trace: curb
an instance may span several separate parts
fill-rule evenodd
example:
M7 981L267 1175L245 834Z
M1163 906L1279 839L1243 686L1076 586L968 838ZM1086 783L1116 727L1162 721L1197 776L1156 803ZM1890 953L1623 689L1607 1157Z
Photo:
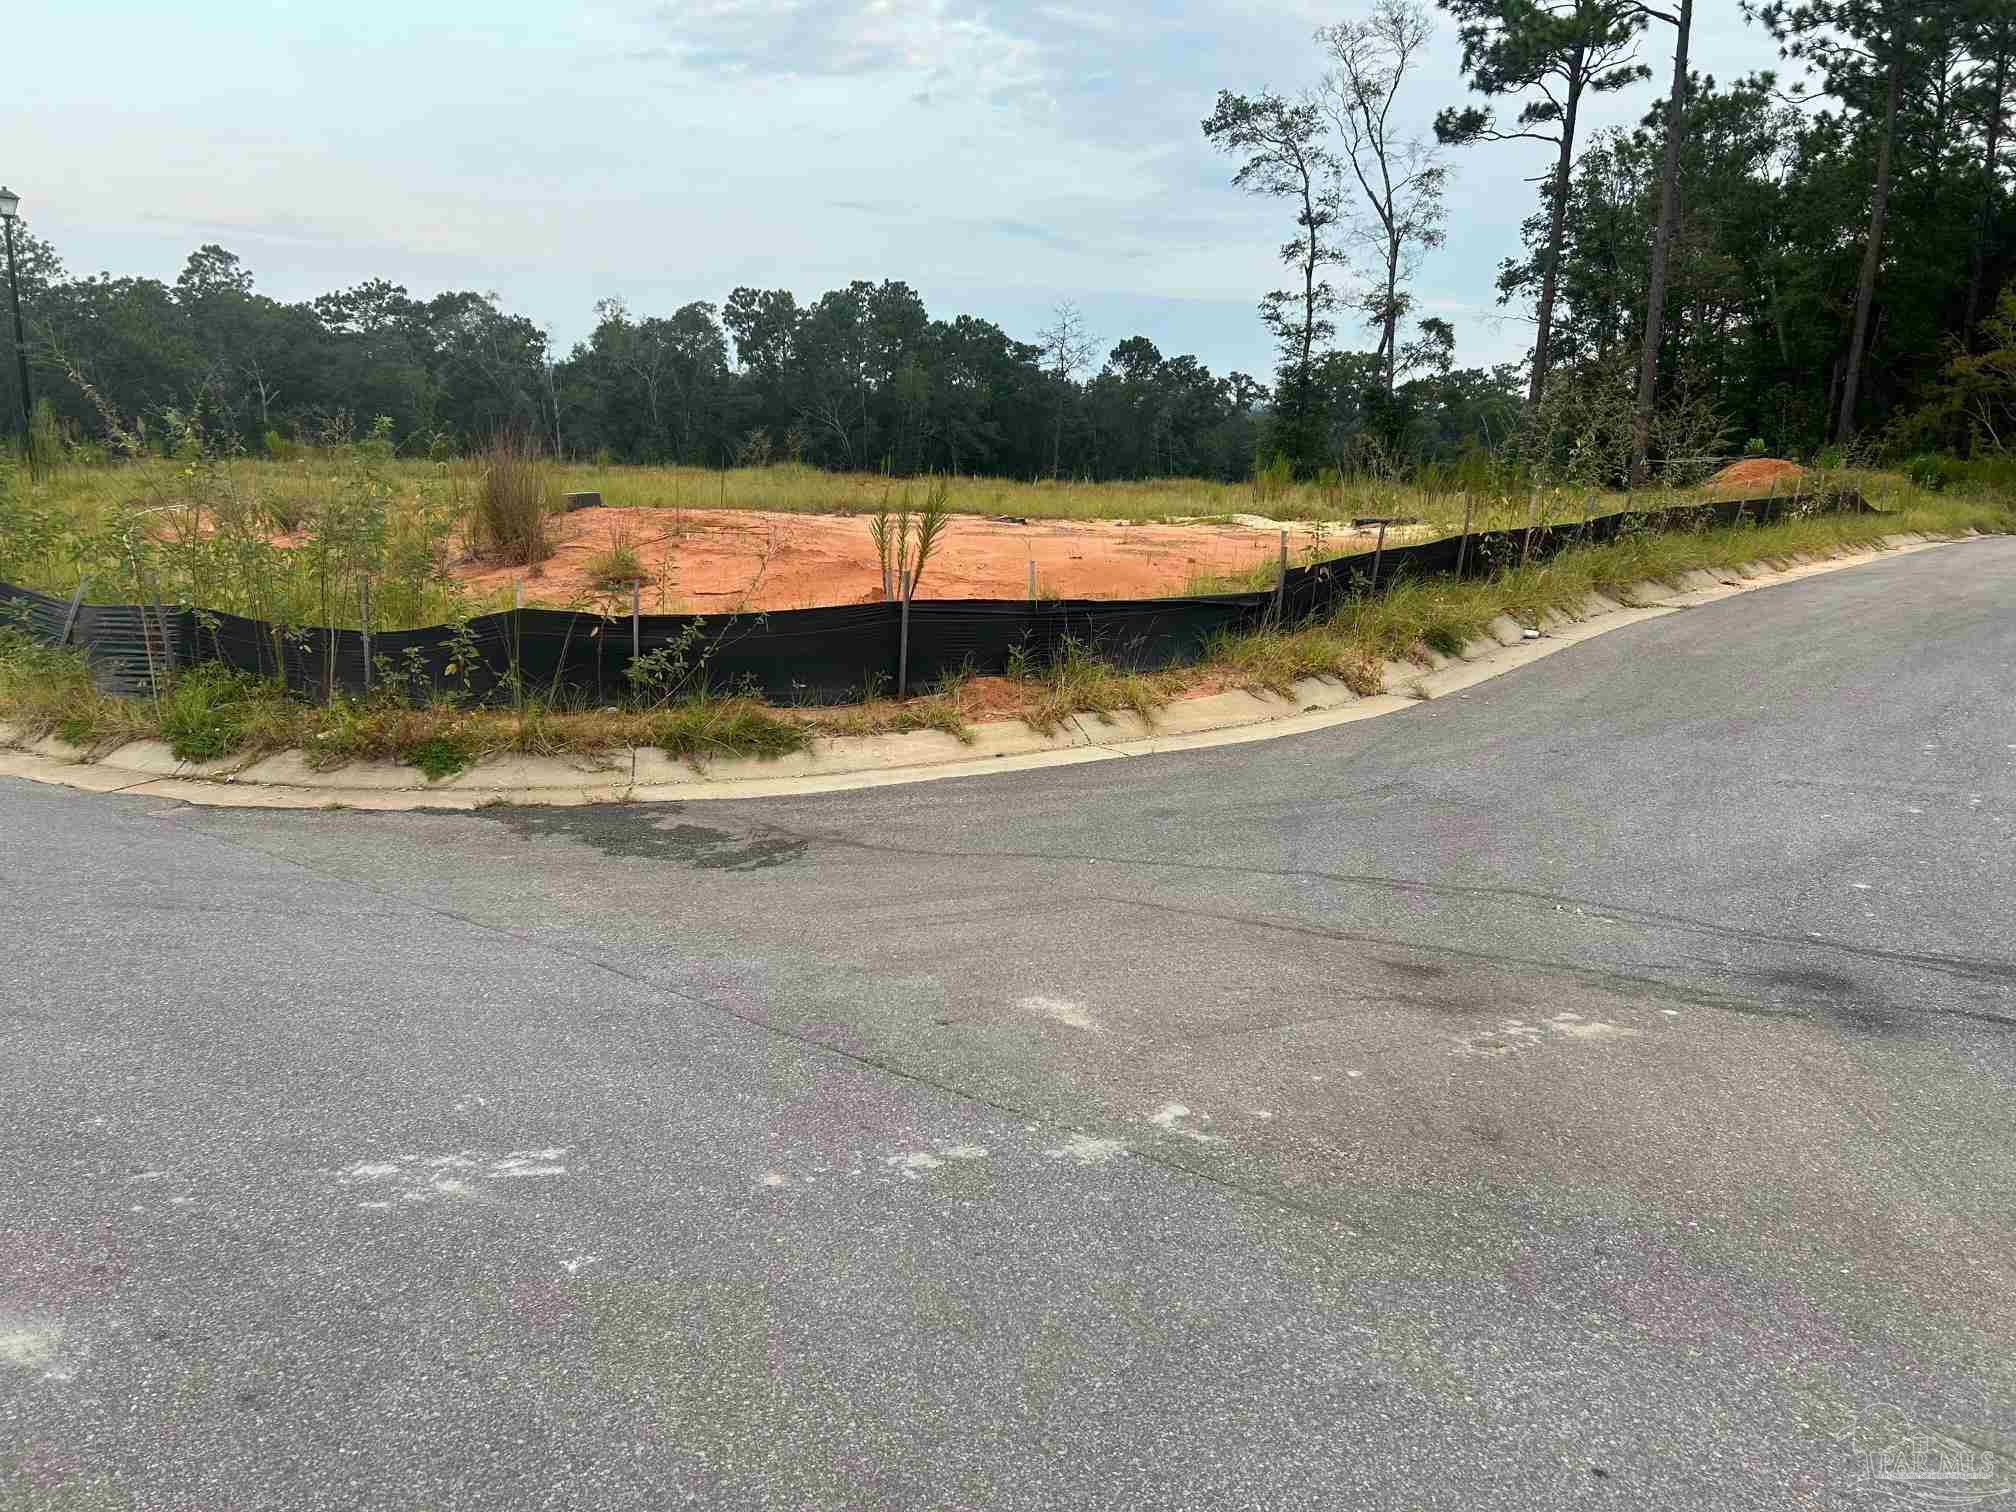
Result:
M1883 548L1819 560L1796 554L1784 563L1750 563L1720 574L1691 569L1671 584L1643 582L1623 590L1619 601L1591 593L1574 619L1549 613L1532 641L1522 626L1502 615L1455 659L1430 652L1426 663L1385 662L1382 692L1362 697L1335 681L1316 677L1293 685L1290 697L1235 691L1175 702L1150 725L1131 713L1075 716L1057 734L1039 735L1017 720L976 725L968 743L937 731L824 739L811 751L772 760L740 757L697 769L651 748L611 751L604 760L510 757L488 760L439 783L426 783L410 766L370 761L319 772L296 750L247 761L194 764L177 760L165 742L133 741L93 761L53 738L22 745L11 728L0 724L0 775L94 792L115 792L222 807L467 810L497 804L570 805L791 796L1127 758L1276 738L1379 717L1471 687L1603 633L1757 589L1954 542L1908 534L1883 537Z

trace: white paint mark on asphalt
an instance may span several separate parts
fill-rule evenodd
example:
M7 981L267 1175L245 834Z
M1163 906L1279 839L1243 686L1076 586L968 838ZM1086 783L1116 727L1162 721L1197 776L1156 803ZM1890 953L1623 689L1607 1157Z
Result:
M1850 885L1855 890L1865 891L1872 890L1873 884L1862 883L1858 882Z
M512 1179L567 1175L567 1167L550 1163L564 1152L560 1149L533 1151L516 1151L493 1163L484 1174L493 1179Z
M1545 1039L1549 1033L1573 1039L1596 1041L1636 1036L1639 1031L1604 1021L1586 1020L1579 1014L1563 1010L1541 1024L1532 1024L1517 1018L1504 1019L1499 1029L1460 1037L1453 1053L1486 1058L1500 1058L1529 1048Z
M1042 1016L1069 1027L1096 1033L1103 1032L1100 1025L1086 1012L1083 1005L1068 999L1041 995L1032 995L1021 999L1017 1005L1022 1011Z
M601 1257L594 1255L580 1255L568 1260L560 1262L562 1267L570 1276L577 1274L582 1267L596 1262Z
M1049 1149L1045 1153L1052 1159L1068 1158L1081 1166L1096 1166L1127 1153L1128 1148L1122 1140L1074 1133L1068 1137L1061 1147Z
M1275 1116L1272 1111L1263 1109L1254 1109L1249 1111L1252 1116L1263 1121L1270 1120Z
M1609 1040L1636 1036L1639 1030L1603 1021L1582 1021L1575 1015L1560 1015L1549 1021L1548 1027L1555 1033L1582 1040Z
M0 1363L31 1370L40 1369L55 1361L63 1336L61 1325L41 1325L0 1320Z
M565 1176L569 1167L556 1163L568 1147L518 1148L493 1158L476 1149L425 1156L405 1152L393 1159L362 1162L337 1174L343 1185L364 1183L397 1185L400 1203L423 1202L434 1196L469 1197L480 1195L475 1177L493 1181Z
M157 1170L146 1170L131 1174L127 1179L131 1182L145 1182L163 1179L167 1175L167 1171Z
M883 1163L887 1167L897 1170L907 1179L918 1179L923 1173L942 1168L947 1161L965 1161L985 1158L989 1153L986 1148L977 1145L961 1143L940 1149L936 1152L916 1151L885 1157Z
M1202 1143L1224 1142L1221 1136L1210 1134L1194 1128L1183 1127L1184 1122L1193 1116L1190 1109L1181 1103L1169 1102L1147 1120L1167 1132ZM1208 1112L1193 1115L1204 1124L1211 1121Z

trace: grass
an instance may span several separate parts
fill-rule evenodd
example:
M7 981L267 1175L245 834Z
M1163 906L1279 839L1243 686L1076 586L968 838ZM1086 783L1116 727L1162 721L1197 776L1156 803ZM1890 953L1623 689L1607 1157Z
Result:
M130 602L141 596L264 618L277 624L355 627L367 606L377 631L439 623L510 606L511 589L474 590L457 579L457 555L532 567L554 549L548 525L561 491L599 491L609 505L679 511L701 507L869 514L917 486L864 474L836 474L793 464L735 469L560 463L540 458L529 443L505 438L481 458L440 462L395 459L365 443L302 450L291 459L181 458L62 468L39 480L17 474L0 506L0 577L65 597L86 579L88 603ZM1286 520L1327 522L1374 514L1419 521L1388 538L1391 544L1455 534L1467 518L1475 531L1578 522L1585 514L1689 501L1702 489L1629 496L1561 487L1539 492L1471 492L1361 479L1298 483L1273 474L1252 485L1181 479L1094 483L951 477L930 484L949 513L1034 519L1150 521L1217 519L1257 511ZM613 537L592 564L595 592L623 601L645 567L637 543ZM1879 504L1931 496L1900 473L1834 473L1822 481L1853 486ZM1941 478L1941 501L1984 500L1999 474L1973 467ZM1273 564L1262 561L1247 575L1192 580L1186 594L1251 589L1272 582ZM1326 541L1298 552L1298 561L1337 553Z
M2016 531L2016 507L1976 495L1922 490L1878 474L1865 490L1895 512L1884 515L1824 515L1772 525L1633 535L1472 581L1405 580L1317 621L1219 637L1195 667L1144 672L1074 641L1046 664L1017 664L1006 679L977 679L968 670L901 702L867 689L861 701L842 709L782 710L747 697L695 696L639 708L571 708L531 699L521 711L404 703L389 694L312 706L289 698L271 683L211 666L185 671L156 698L115 698L98 692L80 652L35 646L17 631L0 628L0 715L30 740L49 735L93 752L141 737L165 740L186 761L229 761L296 747L322 767L369 759L402 761L438 781L492 754L596 757L624 747L653 746L695 763L738 756L776 757L807 749L817 737L932 729L969 741L974 718L1009 713L1048 733L1081 713L1105 720L1124 710L1151 724L1169 702L1196 688L1230 686L1284 693L1299 679L1325 675L1365 694L1378 689L1382 661L1425 661L1429 649L1455 655L1501 614L1532 626L1548 613L1574 614L1591 592L1615 596L1634 583L1672 580L1685 571L1840 554L1902 530L1941 535Z
M1826 557L1871 546L1888 534L1910 532L1946 535L2016 530L2016 510L2007 505L1907 491L1887 494L1894 513L1883 515L1823 515L1772 525L1633 534L1610 543L1566 551L1544 562L1509 568L1483 580L1403 579L1373 597L1347 604L1320 622L1220 638L1206 663L1240 685L1282 692L1297 678L1317 674L1337 677L1361 692L1376 684L1376 669L1383 660L1424 660L1427 649L1454 656L1501 614L1532 627L1547 613L1574 614L1592 592L1613 597L1644 581L1669 582L1689 570L1727 569L1752 561L1784 561L1799 555Z
M465 541L472 556L507 565L532 565L545 561L554 551L546 526L557 506L552 467L545 461L535 440L513 433L499 433L483 457L472 506L464 518Z
M972 691L975 679L969 667L940 679L920 695L899 700L888 696L880 683L869 685L856 702L840 706L799 711L799 716L821 735L854 737L930 730L950 735L964 743L971 744Z
M1151 725L1158 711L1184 691L1185 675L1175 670L1135 671L1100 656L1092 646L1067 638L1059 655L1044 666L1026 672L1020 677L1025 695L1019 716L1037 733L1053 733L1076 714L1089 713L1105 724L1115 712L1129 711Z
M649 745L694 762L737 757L773 758L809 748L814 732L803 723L748 697L698 695L643 709L563 708L532 700L523 710L462 708L448 703L410 705L393 698L339 698L324 706L302 703L271 682L214 666L197 666L178 675L158 697L121 697L100 693L80 652L37 647L10 632L0 634L0 715L28 741L52 735L69 745L94 754L140 738L165 741L180 761L246 763L280 751L299 749L311 766L329 770L353 761L391 761L414 767L432 782L450 777L487 757L507 754L599 758L613 750Z
M483 457L456 461L384 460L377 470L404 501L440 492L486 512L481 527L498 550L536 529L565 492L596 491L610 507L869 514L886 499L893 507L907 484L871 473L837 473L794 463L732 468L542 461L527 443L505 440ZM1524 488L1464 489L1362 478L1298 482L1275 476L1235 483L1189 478L1102 481L1036 480L956 475L941 477L945 508L952 514L1074 520L1166 521L1257 514L1287 520L1344 520L1367 515L1416 516L1450 532L1460 528L1467 499L1475 508L1474 529L1524 525L1533 497ZM186 464L163 458L126 463L66 467L28 485L34 498L87 526L108 518L127 502L157 491ZM257 493L275 518L298 528L341 481L350 463L337 449L304 448L291 460L235 459L215 465L242 491ZM1539 492L1539 519L1558 521L1579 518L1591 491L1566 485ZM1618 507L1625 495L1598 493L1597 508ZM1695 498L1706 492L1692 487L1656 497Z
M649 582L649 575L635 546L618 540L588 560L584 569L590 583L598 592L606 594L624 594Z

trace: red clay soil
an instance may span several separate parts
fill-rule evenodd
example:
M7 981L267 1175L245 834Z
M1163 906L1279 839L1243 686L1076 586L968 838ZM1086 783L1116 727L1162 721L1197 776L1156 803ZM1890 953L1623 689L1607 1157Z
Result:
M1769 490L1775 483L1777 492L1790 493L1807 471L1796 463L1779 459L1751 458L1731 464L1713 475L1708 483L1718 493L1733 493L1740 490Z
M636 551L648 575L643 604L652 612L790 608L879 601L880 570L865 516L725 510L601 508L553 520L557 551L539 567L493 567L475 561L456 564L455 575L481 590L507 589L522 578L525 602L555 605L597 601L589 569L594 559L621 543ZM1042 595L1070 598L1131 598L1179 595L1198 576L1227 575L1278 559L1280 528L1288 529L1291 565L1307 560L1313 529L1307 522L1132 525L1113 521L1034 520L1022 525L962 514L951 519L924 572L917 597L1018 599L1027 596L1031 561ZM1325 556L1370 548L1372 534L1331 524L1322 543Z

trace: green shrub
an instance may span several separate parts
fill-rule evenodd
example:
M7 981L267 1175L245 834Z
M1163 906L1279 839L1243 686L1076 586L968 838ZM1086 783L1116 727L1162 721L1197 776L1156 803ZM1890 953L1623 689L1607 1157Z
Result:
M1898 468L1910 483L1928 492L1940 492L1951 486L1965 486L1970 480L1970 464L1952 456L1933 453L1926 453L1907 458Z
M420 770L429 781L440 781L453 776L470 766L475 759L476 752L473 741L461 731L452 730L417 740L403 747L399 753L401 761Z
M161 693L159 719L160 738L168 742L179 760L194 762L215 761L231 755L248 745L263 712L262 706L278 695L273 685L252 675L212 665L200 665L177 676Z

